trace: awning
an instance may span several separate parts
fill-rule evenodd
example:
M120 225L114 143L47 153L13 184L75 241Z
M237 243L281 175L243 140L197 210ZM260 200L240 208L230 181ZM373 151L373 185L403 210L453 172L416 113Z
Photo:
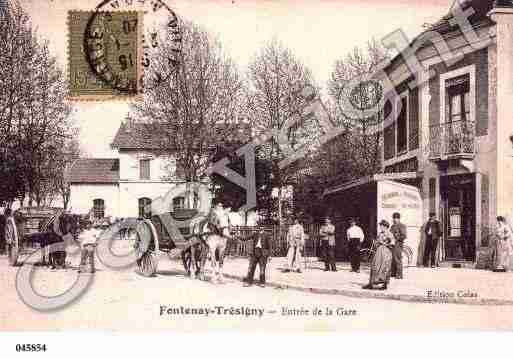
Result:
M323 196L324 196L340 192L356 187L375 182L386 180L400 180L422 178L422 172L401 172L399 173L385 173L377 174L370 176L366 176L356 180L346 182L342 184L329 188L324 191Z

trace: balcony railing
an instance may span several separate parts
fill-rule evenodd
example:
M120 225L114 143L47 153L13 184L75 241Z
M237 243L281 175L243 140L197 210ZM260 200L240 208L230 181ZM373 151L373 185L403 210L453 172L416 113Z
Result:
M453 122L436 125L430 127L430 139L429 143L430 149L430 159L441 159L465 157L473 157L475 153L475 123L472 121L455 121Z

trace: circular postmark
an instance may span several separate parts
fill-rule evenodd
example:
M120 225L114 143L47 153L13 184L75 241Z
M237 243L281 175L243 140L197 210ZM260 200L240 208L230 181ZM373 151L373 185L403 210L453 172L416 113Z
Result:
M172 9L161 0L146 0L142 1L130 0L104 0L95 8L87 22L85 29L83 45L86 59L93 74L100 80L120 93L135 94L158 84L169 77L180 62L181 44L182 40L178 17ZM169 64L166 68L168 73L156 72L150 76L144 72L149 70L152 60L152 53L161 50L164 40Z

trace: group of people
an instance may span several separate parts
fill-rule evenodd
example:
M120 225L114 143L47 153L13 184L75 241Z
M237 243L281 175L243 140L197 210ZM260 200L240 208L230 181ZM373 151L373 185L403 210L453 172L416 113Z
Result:
M87 271L92 273L95 271L94 258L94 251L100 234L105 227L100 224L93 225L91 221L85 222L83 226L78 226L77 232L71 230L71 225L68 221L64 220L62 215L56 215L51 224L52 229L51 234L58 236L61 240L52 245L51 253L47 254L53 260L50 260L51 269L56 269L60 268L65 269L67 266L66 257L66 249L74 243L80 247L80 263L78 269L79 273L83 271L86 265L90 265ZM44 232L39 235L44 235L50 232Z
M381 285L380 289L386 289L391 277L403 279L402 256L403 245L407 237L406 226L400 222L400 213L394 213L392 227L386 220L380 221L380 228L376 242L376 251L372 258L370 279L365 288L374 289L376 285ZM270 234L261 229L248 239L252 241L249 247L249 266L248 273L244 281L246 286L252 286L254 279L255 270L258 263L260 271L259 286L265 286L265 280L266 266L270 258L271 242ZM303 261L303 252L305 244L305 230L295 217L293 223L289 228L287 234L287 242L288 248L284 272L290 272L301 273L301 265ZM326 271L337 272L335 257L335 227L327 217L320 229L320 256L324 262ZM349 247L349 255L351 263L351 271L358 273L360 269L360 251L361 245L365 239L364 231L357 224L356 220L352 219L347 232Z
M386 289L389 283L391 276L401 280L403 276L402 256L404 243L407 238L407 232L406 227L401 221L400 213L394 213L392 226L387 220L382 220L379 224L379 231L374 245L375 251L371 260L371 270L369 282L364 288L367 289L375 289L375 286L380 286L376 289ZM325 265L324 271L336 271L335 254L335 228L330 219L326 218L324 225L320 229L320 247L321 257L324 261ZM364 232L355 219L351 219L346 234L350 262L351 268L351 272L359 273L361 261L361 248L362 244L365 240L365 236Z
M377 237L373 245L374 251L371 257L369 283L362 288L369 289L386 289L390 282L390 278L403 279L402 257L404 244L407 238L406 226L401 221L401 214L396 212L392 217L392 224L385 220L380 220ZM262 228L251 236L242 240L250 241L249 249L249 265L247 275L244 281L245 287L253 284L256 269L259 265L259 286L265 286L266 280L266 268L271 256L271 234ZM65 248L73 239L78 242L81 247L81 257L79 271L88 263L90 272L94 272L94 253L97 241L102 229L88 222L78 235L78 238L72 238L69 229L55 220L52 224L53 233L61 237L63 249L57 248L57 252L65 252ZM497 272L505 272L513 267L513 230L504 217L498 216L492 251L493 270ZM306 236L304 229L296 217L287 232L287 243L288 247L284 272L294 272L301 273L301 267ZM428 221L424 227L425 241L423 263L425 267L434 267L438 265L437 256L437 249L443 234L442 226L436 218L435 213L430 213ZM326 218L319 231L320 243L320 257L324 263L324 271L337 271L335 256L335 228L330 218ZM355 219L351 219L346 234L351 268L351 272L360 273L361 246L365 239L364 232ZM230 231L231 225L228 213L219 202L211 211L215 216L215 229L220 235L232 239ZM53 265L65 262L65 257L56 256ZM8 219L10 211L6 211L3 217Z

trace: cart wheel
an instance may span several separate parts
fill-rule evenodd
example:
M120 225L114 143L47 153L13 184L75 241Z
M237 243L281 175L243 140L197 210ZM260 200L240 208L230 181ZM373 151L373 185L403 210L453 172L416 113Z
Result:
M20 249L20 243L17 228L14 220L8 220L6 226L6 238L7 248L9 260L9 264L12 266L18 265L18 261Z
M146 277L150 277L155 275L157 271L158 263L158 259L156 255L153 251L149 251L145 253L137 260L138 270L138 272L142 275Z

